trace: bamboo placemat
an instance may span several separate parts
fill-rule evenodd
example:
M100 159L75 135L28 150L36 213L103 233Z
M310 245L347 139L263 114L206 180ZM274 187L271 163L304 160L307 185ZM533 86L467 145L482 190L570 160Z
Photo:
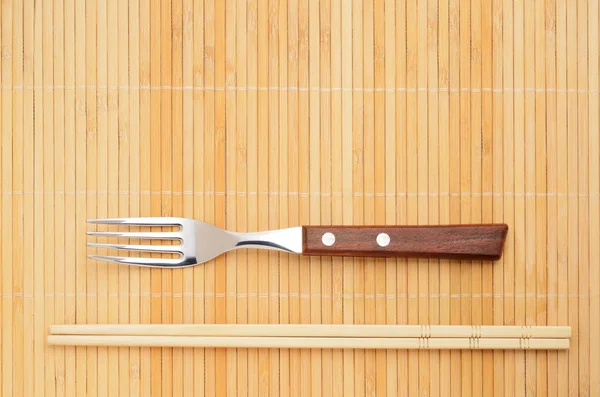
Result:
M600 338L600 334L599 69L598 0L396 0L128 0L11 0L1 2L0 124L1 228L1 396L242 395L525 395L600 395ZM241 232L307 224L427 224L507 222L509 230L504 256L496 263L418 260L303 258L286 254L240 250L203 265L171 271L121 266L86 259L86 218L159 215L191 217ZM571 325L572 337L569 351L479 351L55 347L45 344L49 325L72 323L273 323Z

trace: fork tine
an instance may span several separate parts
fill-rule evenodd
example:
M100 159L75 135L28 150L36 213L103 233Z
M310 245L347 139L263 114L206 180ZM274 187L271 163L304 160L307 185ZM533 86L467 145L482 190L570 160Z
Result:
M87 235L102 237L116 237L125 238L148 239L167 239L171 240L176 239L182 239L181 233L177 232L86 232Z
M133 265L148 266L162 267L169 266L175 266L181 264L182 260L180 259L147 258L143 257L124 257L112 256L92 255L88 255L88 258L103 261L113 262L123 264Z
M182 247L178 245L138 245L116 244L87 243L87 246L104 249L110 249L129 250L134 251L153 252L176 253L182 253Z
M173 217L137 217L135 218L115 218L93 219L88 219L87 222L94 224L122 224L126 225L149 226L181 226L184 220L185 219Z

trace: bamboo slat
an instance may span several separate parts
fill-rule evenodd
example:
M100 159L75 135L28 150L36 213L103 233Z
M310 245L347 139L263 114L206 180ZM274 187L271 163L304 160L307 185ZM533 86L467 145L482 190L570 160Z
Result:
M87 0L11 0L0 5L0 275L0 395L122 395L324 395L600 395L600 332L599 211L599 0L424 0ZM432 224L502 222L510 225L502 259L493 263L426 259L314 258L242 249L202 265L177 270L125 267L87 259L98 250L86 247L86 219L110 216L162 216L186 216L240 232L310 224ZM461 326L462 335L508 325L517 341L524 326L572 330L569 350L440 350L303 347L131 346L48 346L50 326L169 325L175 326L276 325L297 332L311 326L414 326L412 339L439 326Z
M568 197L569 188L568 184L567 149L567 80L567 2L560 0L556 0L556 38L557 42L556 55L557 79L556 77L557 100L556 125L557 135L557 147L561 149L557 150L557 195L558 199L557 208L557 235L558 245L556 250L558 263L558 296L565 296L558 301L558 319L562 322L568 322L568 270L568 250L569 244L567 227L568 223L567 211L569 202ZM571 373L567 368L569 358L567 353L558 356L557 373ZM559 376L557 384L558 394L568 394L569 375L563 377Z
M12 305L13 289L13 199L12 195L3 195L0 208L2 213L0 223L2 229L0 247L2 264L0 268L3 275L1 289L3 296L7 295L10 299L3 299L2 306L2 335L1 339L2 343L1 355L3 364L2 369L2 394L9 395L13 393L12 365L6 365L12 361L13 353ZM13 122L13 112L14 98L12 94L13 76L13 65L10 57L2 57L0 72L2 86L10 87L7 97L0 99L1 130L0 171L2 193L13 191L13 181L12 164L14 160L12 151L13 137L15 126ZM13 4L4 7L0 16L2 22L1 35L2 48L8 47L12 49L13 29Z
M23 323L21 331L23 335L23 357L31 357L23 362L23 379L16 378L15 383L22 382L23 395L33 395L35 358L34 353L34 300L22 298L22 313ZM34 176L35 166L33 159L34 153L34 117L33 104L34 94L33 89L23 93L23 191L33 192L35 184ZM32 296L34 292L34 263L35 255L32 230L34 222L34 195L23 196L23 212L22 231L30 230L30 238L23 240L23 252L22 273L23 279L23 296ZM23 2L23 58L27 57L31 60L34 49L34 15L32 2ZM23 63L23 85L34 85L34 62ZM77 369L82 370L86 365L80 365ZM24 254L28 252L28 258Z
M590 292L589 307L589 363L590 395L600 394L600 358L595 353L600 347L599 341L592 336L600 332L600 313L598 309L600 302L600 297L591 293L600 281L600 269L594 264L594 260L600 253L600 248L598 241L600 234L600 218L594 215L600 213L600 181L600 166L599 162L600 154L599 134L590 133L588 146L589 152L589 168L588 172L589 182L589 243L589 283L587 287ZM588 70L589 101L588 105L590 110L585 116L589 118L588 131L591 132L600 130L599 113L592 110L600 107L599 77L597 72L599 65L599 53L598 30L599 6L598 1L593 1L588 4Z
M24 386L24 340L31 327L24 328L24 309L23 293L25 281L23 276L25 265L25 257L23 227L25 214L24 207L25 197L13 197L12 204L13 222L12 226L13 230L13 268L12 289L15 296L12 302L13 322L13 374L12 385L14 394L23 394ZM24 92L13 92L13 118L12 167L12 190L23 190L25 178L24 167L24 134L26 122L24 122ZM18 34L11 37L15 49L12 61L13 84L18 85L24 84L24 74L28 73L24 69L24 35ZM13 31L23 32L23 21L24 5L22 1L18 1L13 6ZM71 224L75 217L73 213L70 218ZM69 352L74 352L74 349L68 349ZM31 116L28 121L32 121ZM72 113L74 110L71 105Z
M65 216L63 227L64 238L63 242L64 260L64 273L63 277L65 298L62 312L59 316L63 322L70 323L74 322L75 302L75 250L68 249L68 247L76 246L75 239L76 234L75 229L76 212L67 210L75 207L75 196L71 195L64 198L63 209ZM75 137L75 90L64 90L64 104L65 108L63 125L64 133L64 159L62 164L64 171L64 191L75 191L75 156L76 152ZM64 5L64 21L68 21L64 27L64 85L75 86L75 52L74 23L67 23L74 20L75 7L74 2L66 1ZM76 384L75 373L75 348L66 348L64 360L64 392L64 396L74 396Z
M151 163L153 156L151 149L151 135L153 131L151 127L151 90L139 90L139 98L140 114L139 121L140 125L139 164L140 182L139 191L150 191L151 185ZM139 46L140 84L149 86L151 82L150 25L150 0L140 0L139 31ZM140 362L139 373L141 394L149 393L151 379L150 375L151 353L149 348L141 348L140 353ZM140 296L140 323L151 323L150 306L151 296L144 296ZM140 291L149 291L151 287L151 269L140 269ZM140 214L150 212L151 204L151 196L139 194L140 207Z
M141 203L139 192L141 188L141 171L135 164L142 164L140 149L140 108L141 98L139 90L128 89L129 98L129 131L127 135L129 142L129 188L130 193L129 202L129 212L132 216L139 215ZM127 13L128 18L126 22L129 44L128 43L129 63L127 81L130 86L139 85L141 80L140 65L140 13ZM123 320L138 325L141 321L141 300L139 294L141 287L141 277L142 271L138 269L130 269L128 290L132 292L129 297L129 318ZM124 376L122 382L129 387L124 394L135 395L140 394L140 349L135 348L129 350L129 368L133 369L133 379L128 381ZM131 8L139 8L139 0L134 0L131 4Z

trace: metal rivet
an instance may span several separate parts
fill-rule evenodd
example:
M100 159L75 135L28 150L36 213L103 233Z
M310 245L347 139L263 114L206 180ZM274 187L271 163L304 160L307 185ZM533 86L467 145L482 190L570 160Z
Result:
M382 247L383 247L387 246L390 242L390 238L388 234L384 233L380 233L377 237L376 240L378 245Z
M322 243L327 246L330 246L334 244L335 242L335 237L333 233L327 232L328 233L324 233L322 237Z

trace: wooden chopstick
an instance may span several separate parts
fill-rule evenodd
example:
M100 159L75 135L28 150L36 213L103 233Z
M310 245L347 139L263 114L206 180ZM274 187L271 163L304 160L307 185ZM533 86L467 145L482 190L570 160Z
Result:
M361 338L514 338L541 338L550 339L571 338L571 327L565 326L486 326L414 325L381 325L285 324L133 324L91 324L89 325L55 325L50 327L50 334L59 335L88 335L111 336L125 335L130 336L197 336L206 337L210 336L227 337L320 337L325 338L338 337Z
M554 349L569 349L570 339L489 338L349 338L345 337L337 338L307 337L254 337L206 336L151 336L129 335L48 335L48 344L53 345L90 346L122 346L157 347L204 347L227 348L311 348L334 349L535 349L556 350Z

